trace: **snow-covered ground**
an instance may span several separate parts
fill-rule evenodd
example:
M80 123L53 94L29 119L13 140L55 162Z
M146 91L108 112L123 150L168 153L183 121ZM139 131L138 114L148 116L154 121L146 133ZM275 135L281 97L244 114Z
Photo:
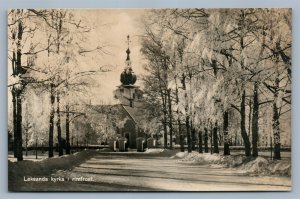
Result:
M48 175L60 169L69 169L78 164L84 161L89 158L96 153L98 153L97 151L89 150L84 150L84 151L73 153L75 154L70 155L56 156L52 158L40 158L39 161L35 161L35 159L31 160L24 160L19 162L8 160L8 179L10 183L16 183L22 179L23 181L23 177L28 176L41 176Z
M34 150L29 150L26 156L25 150L23 153L23 160L38 161L40 161L44 160L48 158L48 151L44 151L38 150L37 152L37 156L35 155L36 151ZM12 162L16 162L17 160L18 159L14 158L13 151L9 151L8 154L8 160ZM58 152L54 151L53 153L55 158L59 157ZM79 153L74 150L73 149L72 153Z
M15 162L9 161L9 190L28 191L160 191L226 191L239 190L248 191L253 190L284 191L291 190L290 161L271 161L261 157L254 159L248 159L240 155L235 155L225 156L214 154L200 154L196 152L189 153L176 150L158 149L150 149L145 152L112 152L108 149L102 149L100 150L86 150L74 154L37 161L26 160L19 162ZM44 177L50 180L47 182L26 182L23 177ZM53 182L51 178L60 178L65 180ZM92 181L81 181L81 179L88 179Z
M253 175L268 175L287 176L291 176L291 163L290 159L281 160L279 161L269 160L263 157L252 158L248 158L242 155L233 155L225 156L218 154L203 153L193 152L190 153L186 152L180 152L170 158L175 158L180 159L177 161L192 163L202 165L207 165L216 168L216 167L233 168L237 170L242 171L245 173Z

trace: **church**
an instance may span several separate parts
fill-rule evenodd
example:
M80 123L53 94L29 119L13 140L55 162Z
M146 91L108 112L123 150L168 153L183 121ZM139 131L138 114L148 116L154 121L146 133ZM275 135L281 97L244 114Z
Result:
M136 138L141 137L146 138L146 134L143 131L141 127L142 126L143 110L144 103L143 102L143 91L137 86L135 84L137 80L137 77L133 70L130 57L129 36L127 36L128 43L128 47L126 51L127 57L126 57L124 70L120 73L120 85L113 91L114 97L117 99L118 103L113 105L89 105L88 108L92 113L98 122L108 126L109 129L113 129L114 132L107 133L107 139L114 139L127 138L127 143L129 148L134 149L136 148ZM95 133L94 139L90 140L93 144L97 144L97 134Z
M127 139L129 148L136 148L136 138L145 136L140 126L142 122L141 120L142 116L143 102L143 93L141 89L137 86L135 84L137 80L137 77L133 70L132 65L130 58L130 51L129 44L130 38L128 34L127 39L128 43L128 47L126 51L127 56L125 62L125 66L124 71L120 74L120 78L121 84L114 92L114 97L120 101L119 107L120 105L123 109L119 111L128 118L123 127L124 128L120 128L118 134Z

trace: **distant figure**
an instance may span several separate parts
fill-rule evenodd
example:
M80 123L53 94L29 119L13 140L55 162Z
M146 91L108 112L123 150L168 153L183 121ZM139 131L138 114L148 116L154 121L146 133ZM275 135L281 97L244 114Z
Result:
M133 85L136 81L137 79L135 74L133 74L132 69L131 67L127 67L127 69L126 67L122 73L121 72L120 80L123 85L131 85L129 84Z

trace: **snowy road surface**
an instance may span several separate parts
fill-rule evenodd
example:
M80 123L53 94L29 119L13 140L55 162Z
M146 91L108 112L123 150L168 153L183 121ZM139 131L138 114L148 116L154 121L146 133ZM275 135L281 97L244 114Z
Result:
M286 177L248 176L241 171L226 168L214 167L207 165L197 165L189 163L180 162L176 159L172 159L168 157L162 157L152 156L148 154L137 154L99 153L81 164L69 170L59 170L48 176L49 182L25 182L19 187L23 191L224 191L235 190L239 191L262 190L287 191L291 189L291 183L290 178ZM55 178L65 179L63 182L59 181L55 182L51 180Z

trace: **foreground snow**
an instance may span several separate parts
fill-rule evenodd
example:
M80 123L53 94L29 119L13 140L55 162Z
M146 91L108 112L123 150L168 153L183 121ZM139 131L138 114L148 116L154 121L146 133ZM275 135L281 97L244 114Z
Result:
M287 176L291 176L291 160L278 161L268 160L262 157L252 158L248 158L242 155L235 155L225 156L217 154L202 153L194 152L189 153L187 152L180 152L170 158L175 158L180 159L177 161L184 162L188 162L202 165L207 164L211 167L217 168L218 167L226 167L233 168L240 171L253 175L268 175Z
M249 160L248 162L241 156L234 156L222 157L221 155L199 154L195 152L191 153L176 153L176 150L158 149L150 149L143 153L131 152L112 152L107 149L100 150L87 150L71 155L47 159L36 162L31 161L13 162L9 161L9 190L12 191L251 191L255 190L278 191L287 191L291 190L291 178L286 176L265 176L249 175L245 172L257 167L252 165L259 165L259 169L260 167L270 162L259 158L254 161ZM45 178L50 179L47 181L28 181L29 177L38 178ZM279 164L275 164L273 168L277 171L285 167ZM235 167L225 169L223 167Z
M40 161L24 160L20 162L13 162L9 160L8 161L8 177L9 182L13 182L20 181L20 179L22 179L27 176L39 176L48 175L59 169L71 169L73 166L78 164L84 161L89 158L96 153L98 152L96 151L85 150L85 151L75 153L71 155L63 155L63 156L44 159Z

